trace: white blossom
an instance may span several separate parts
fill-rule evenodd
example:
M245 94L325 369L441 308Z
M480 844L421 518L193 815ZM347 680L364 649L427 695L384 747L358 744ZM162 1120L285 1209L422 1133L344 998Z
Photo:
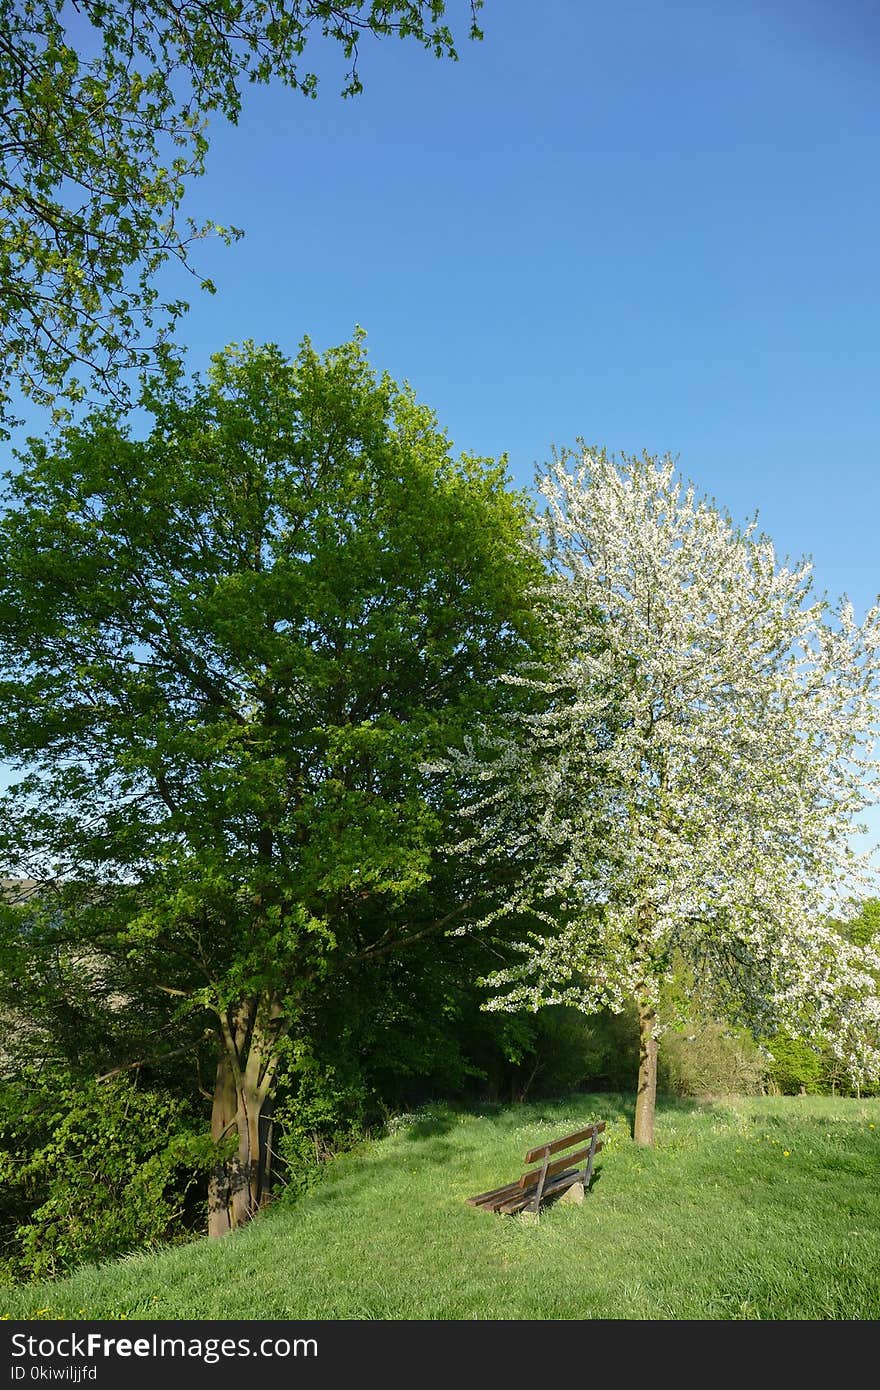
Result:
M534 693L540 712L518 716L502 733L477 735L463 754L450 755L442 769L470 790L463 838L489 860L520 855L528 869L493 916L532 909L537 930L520 944L518 964L491 977L491 1008L515 1009L555 1002L619 1009L633 996L653 1008L676 962L683 962L701 995L719 1014L769 1032L780 1026L830 1042L857 1081L880 1075L880 1012L876 956L849 944L824 921L832 902L864 893L871 883L868 864L851 847L859 816L878 795L875 751L880 685L880 605L860 624L846 601L836 607L814 594L810 564L782 562L754 521L743 528L678 476L672 459L616 458L585 450L557 456L538 482L547 507L542 542L549 578L538 598L556 634L560 656L550 671L524 670L509 678Z

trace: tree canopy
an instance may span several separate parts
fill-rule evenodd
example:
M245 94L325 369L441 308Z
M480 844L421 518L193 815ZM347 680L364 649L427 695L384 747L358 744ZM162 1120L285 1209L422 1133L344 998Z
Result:
M8 476L9 507L0 527L0 689L5 707L0 753L25 773L0 802L0 856L6 876L22 875L41 885L16 939L24 955L74 939L98 961L122 959L126 969L98 971L120 1006L150 1012L158 992L212 1028L220 1046L214 1135L238 1128L242 1150L232 1189L214 1194L218 1222L242 1220L259 1198L257 1125L279 1061L280 1047L327 976L465 922L483 893L479 867L466 870L444 849L453 810L424 769L427 761L490 713L503 692L495 678L530 651L539 631L527 599L539 565L526 544L532 516L524 496L508 490L504 462L451 456L449 442L411 391L373 373L360 338L320 358L306 341L294 362L273 347L231 347L214 359L208 382L156 379L143 398L153 426L139 439L116 410L95 413L52 444L32 440L19 473Z
M198 225L180 214L187 183L203 172L208 148L207 117L216 114L237 121L246 84L276 81L314 97L318 78L305 64L306 49L322 40L339 47L349 67L342 86L345 96L361 91L357 46L364 36L399 36L451 60L458 56L443 0L286 0L269 6L254 0L112 0L0 0L0 425L10 424L12 387L48 406L62 393L77 399L91 382L114 396L123 389L123 369L143 366L167 355L175 323L187 305L180 299L162 302L157 275L165 263L177 261L199 278L190 260L193 243L210 233L230 239L240 233L212 222ZM471 37L481 37L476 18L483 0L463 4Z

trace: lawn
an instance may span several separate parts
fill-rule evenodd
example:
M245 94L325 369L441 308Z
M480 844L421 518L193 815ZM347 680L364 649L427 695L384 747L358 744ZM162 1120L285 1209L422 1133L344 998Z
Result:
M289 1319L880 1319L880 1099L736 1098L705 1104L659 1101L656 1150L636 1149L629 1136L631 1102L622 1096L582 1096L470 1113L439 1107L399 1120L391 1134L331 1163L319 1185L293 1203L280 1202L251 1226L218 1243L204 1240L81 1270L61 1281L0 1290L2 1312L12 1318ZM527 1147L601 1118L609 1124L592 1191L581 1207L555 1204L538 1221L480 1213L465 1204L466 1197L516 1177Z

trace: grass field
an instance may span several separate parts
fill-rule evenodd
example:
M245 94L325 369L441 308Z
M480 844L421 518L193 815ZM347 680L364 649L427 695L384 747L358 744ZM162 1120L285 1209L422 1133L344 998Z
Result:
M11 1318L289 1319L880 1319L880 1099L738 1098L707 1104L660 1101L655 1151L638 1150L629 1138L630 1102L621 1096L594 1095L464 1114L438 1107L398 1125L394 1133L334 1162L316 1188L293 1204L279 1203L250 1227L220 1242L201 1241L82 1270L60 1282L0 1290L2 1312ZM608 1129L592 1192L581 1207L554 1204L535 1220L479 1213L464 1198L518 1176L525 1148L594 1119L607 1119Z

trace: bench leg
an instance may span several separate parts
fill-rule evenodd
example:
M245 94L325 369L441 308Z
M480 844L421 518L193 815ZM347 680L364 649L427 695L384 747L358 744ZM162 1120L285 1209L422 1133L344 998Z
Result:
M538 1214L545 1183L547 1170L550 1159L550 1154L545 1154L533 1204L532 1211L536 1214Z
M591 1139L590 1148L585 1165L582 1179L585 1192L589 1191L589 1187L592 1176L593 1164L597 1144L598 1134L594 1129Z

